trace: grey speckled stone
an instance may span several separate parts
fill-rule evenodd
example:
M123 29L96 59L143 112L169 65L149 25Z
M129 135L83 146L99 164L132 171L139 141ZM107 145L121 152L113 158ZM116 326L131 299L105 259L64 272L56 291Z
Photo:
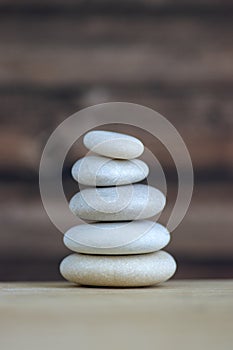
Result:
M149 170L148 166L142 161L137 159L129 160L112 160L108 158L100 156L91 156L82 158L75 163L72 168L72 175L75 180L82 184L92 186L106 186L123 185L138 182L142 180L148 176Z
M171 255L163 251L158 252L138 255L116 256L102 256L79 254L73 254L68 256L61 262L60 271L64 278L71 282L84 285L97 286L124 287L131 287L148 286L158 284L167 280L175 273L176 267L176 263Z
M141 141L134 137L125 134L114 132L98 130L94 130L87 133L84 137L83 142L86 147L96 153L104 156L112 158L125 159L131 159L139 157L144 151L144 147Z
M74 195L70 202L70 208L72 212L81 218L86 220L103 221L114 221L137 220L152 217L162 211L166 203L166 199L162 192L150 186L138 184L133 185L127 185L115 187L97 188L91 188L85 189Z
M64 236L64 244L72 251L86 254L113 255L117 255L138 254L154 252L163 248L170 242L170 235L167 229L161 225L151 221L143 220L141 221L110 223L101 223L78 225L68 230Z

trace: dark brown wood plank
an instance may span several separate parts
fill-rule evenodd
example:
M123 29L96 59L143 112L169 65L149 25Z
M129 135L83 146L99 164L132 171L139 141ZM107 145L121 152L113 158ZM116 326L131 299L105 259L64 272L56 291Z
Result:
M56 5L63 4L65 3L61 0L31 0L33 1L27 0L0 0L0 4L31 4L36 5L40 4L47 5ZM125 3L134 4L140 4L144 6L160 6L164 4L168 4L173 5L174 1L172 0L133 0L135 1L130 0L122 1L124 0L119 0L117 4L122 5ZM208 4L213 6L218 5L220 6L225 4L229 4L231 2L228 0L202 0L190 1L188 2L184 0L177 0L174 4L187 4L187 6L191 6L192 4L203 5ZM96 1L87 1L86 6L91 6L94 2L98 4L104 4L106 5L110 3L113 3L115 1L98 0L94 0ZM72 4L83 5L85 2L82 0L67 0L66 3L67 5Z
M184 94L176 92L175 94L164 91L149 89L122 88L116 89L110 87L102 88L97 87L89 88L77 94L73 91L68 95L61 97L54 92L34 93L16 94L5 93L0 94L0 117L1 123L0 136L0 166L1 172L10 172L14 175L30 170L36 173L43 146L53 129L66 118L80 109L98 103L113 101L121 101L137 103L153 108L168 118L180 132L190 152L194 166L197 172L202 169L217 169L221 172L232 171L232 147L233 123L232 114L233 104L231 96L226 92L210 91L198 93ZM169 169L173 169L174 165L162 147L152 143L146 136L144 140L149 148L154 151L161 163ZM84 155L85 150L80 146L69 159L67 165L69 166L76 157Z
M120 0L116 3L120 7L127 8L125 7L130 6L140 7L148 9L159 8L166 6L177 7L182 6L186 8L199 7L203 7L208 6L208 8L218 7L222 8L223 7L230 6L231 2L228 0L199 0L193 1L178 0L175 2L171 0L134 0L136 1L128 0L126 1ZM105 6L114 5L114 1L99 0L91 1L86 2L81 0L67 0L65 3L61 0L47 0L49 1L41 0L32 0L34 1L26 0L21 1L17 0L0 0L0 5L13 5L22 7L29 6L34 7L38 6L49 7L75 7L88 7Z
M205 45L206 51L216 48L216 45L230 49L231 47L231 37L232 21L228 18L204 17L196 18L173 16L166 18L152 18L145 16L129 18L123 16L119 17L111 15L105 17L98 15L85 16L78 18L75 16L68 17L64 16L32 16L25 14L18 16L2 16L0 23L0 40L2 44L28 44L39 47L55 47L59 45L67 47L91 47L109 44L113 48L126 45L131 47L141 44L145 45L145 50L148 44L154 45L158 49L167 48L172 48L182 55L188 53L195 55L198 47L203 51Z
M115 83L130 84L160 83L177 85L182 84L211 84L232 83L233 77L232 61L233 53L231 42L231 21L209 21L195 19L174 21L156 21L152 20L148 21L107 20L101 19L86 21L68 22L70 21L47 22L42 19L35 22L22 20L14 25L10 22L3 22L1 32L6 32L6 28L11 28L8 38L2 38L0 48L0 78L1 86L14 85L65 86L69 85Z
M58 85L62 86L82 84L130 83L133 84L155 83L174 84L204 84L208 82L211 84L218 84L223 82L232 83L233 77L233 71L231 63L233 59L233 52L229 50L222 51L220 47L210 54L206 51L198 51L196 56L191 58L186 55L182 55L178 58L178 53L172 50L165 53L155 48L146 48L142 45L135 48L116 47L112 48L108 47L104 48L71 48L65 49L60 47L48 48L43 48L28 46L17 45L11 46L5 45L1 45L0 49L3 53L0 57L0 64L1 68L0 72L1 86L10 84L23 85L55 86Z

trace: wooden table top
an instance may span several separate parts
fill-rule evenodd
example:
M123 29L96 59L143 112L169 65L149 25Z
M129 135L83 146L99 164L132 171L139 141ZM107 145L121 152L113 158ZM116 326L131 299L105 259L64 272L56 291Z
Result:
M0 336L1 350L54 349L67 349L71 348L82 349L186 349L232 349L233 339L233 280L189 280L181 281L173 280L158 287L125 289L78 287L65 282L47 283L42 282L30 283L0 283Z

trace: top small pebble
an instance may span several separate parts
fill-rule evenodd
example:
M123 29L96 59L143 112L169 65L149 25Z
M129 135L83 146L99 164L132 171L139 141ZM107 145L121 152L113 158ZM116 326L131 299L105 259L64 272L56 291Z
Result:
M94 130L87 133L84 137L83 141L85 146L90 150L100 155L105 156L110 158L121 159L133 159L139 157L143 153L144 149L142 142L135 137L120 133L107 131L98 130Z

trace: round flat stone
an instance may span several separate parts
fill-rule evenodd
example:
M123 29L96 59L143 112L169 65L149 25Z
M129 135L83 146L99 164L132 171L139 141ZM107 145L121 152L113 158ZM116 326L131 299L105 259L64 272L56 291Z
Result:
M176 267L176 263L171 255L163 251L157 251L159 252L137 255L115 256L105 256L78 254L78 253L70 255L61 262L60 271L63 277L69 281L82 285L97 286L122 287L135 287L155 285L167 280L175 273Z
M138 182L144 179L148 176L149 170L148 166L142 161L137 159L129 160L112 160L108 158L100 156L90 156L79 159L73 166L72 169L72 175L75 180L82 184L90 186L106 186L123 185Z
M144 147L141 141L136 138L132 136L120 133L107 131L98 130L94 130L87 133L84 137L83 142L86 147L90 150L98 154L108 157L112 158L127 159L132 159L140 156L144 152Z
M104 221L126 221L143 219L151 217L162 211L166 203L166 199L162 192L150 186L138 184L133 185L125 185L116 187L96 188L87 188L74 195L71 200L69 206L72 212L76 215L85 220Z
M64 244L71 250L78 253L102 255L116 255L139 254L155 252L165 247L170 242L170 235L167 229L163 226L152 221L143 220L127 222L107 223L84 224L73 227L66 232L64 236Z

